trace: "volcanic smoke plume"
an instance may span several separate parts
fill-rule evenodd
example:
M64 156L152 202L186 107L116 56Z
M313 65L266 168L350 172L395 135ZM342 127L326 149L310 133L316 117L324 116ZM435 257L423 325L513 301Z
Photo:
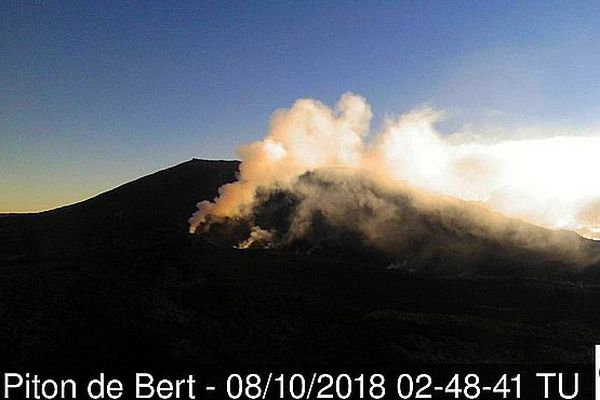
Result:
M545 251L553 247L557 257L581 257L578 245L517 228L517 223L498 214L516 218L547 228L572 230L587 238L600 239L600 136L559 136L531 139L484 141L462 135L442 135L435 128L442 114L430 108L420 108L386 121L381 132L373 137L368 137L372 111L363 97L347 92L333 109L316 100L300 99L291 108L274 112L266 139L240 148L242 161L238 181L221 187L214 202L202 201L190 221L190 231L208 232L218 223L228 231L238 247L259 246L279 246L320 236L324 239L333 227L347 235L336 240L356 238L379 250L398 254L415 241L421 243L431 234L432 225L463 238L464 251L474 251L471 238L477 238L477 244L506 242L519 247ZM439 239L434 247L444 248L444 239Z

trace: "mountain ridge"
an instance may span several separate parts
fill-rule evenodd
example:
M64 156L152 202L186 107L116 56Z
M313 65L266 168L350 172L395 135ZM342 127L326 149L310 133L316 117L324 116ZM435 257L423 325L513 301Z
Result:
M87 202L95 198L111 193L124 187L155 175L163 173L175 168L182 167L189 164L200 163L235 163L239 164L240 160L216 159L202 159L193 157L194 158L142 175L131 179L125 182L97 193L91 196L68 204L60 205L48 209L37 211L9 212L0 212L0 218L7 217L32 216L56 211L78 205L78 204Z
M239 162L235 161L215 161L192 159L123 184L93 197L77 203L38 213L16 214L5 214L0 220L0 254L27 250L27 247L33 245L33 252L43 252L53 248L67 249L74 246L80 248L85 246L129 244L136 241L134 236L151 236L155 231L185 232L188 219L194 211L197 201L216 196L218 187L227 182L234 181Z
M0 356L5 366L88 365L94 368L128 365L160 366L203 365L210 363L244 363L410 362L587 362L593 354L592 340L600 336L600 312L597 306L600 289L593 277L564 274L554 279L545 276L529 277L506 274L494 277L424 274L297 252L270 250L244 250L215 246L187 230L187 221L198 201L212 199L221 185L235 180L239 163L192 160L127 184L85 202L43 214L0 219Z
M144 245L161 235L178 241L187 236L188 220L196 209L197 201L211 200L216 196L221 185L236 180L240 162L235 160L206 160L194 158L130 181L83 201L43 212L19 214L0 214L0 255L13 257L19 253L34 255L80 249L108 246L122 247ZM595 248L593 241L583 238L571 231L550 230L513 218L493 213L513 225L526 227L539 236L564 237L571 241L585 243L586 247ZM470 209L476 210L481 204L459 201Z

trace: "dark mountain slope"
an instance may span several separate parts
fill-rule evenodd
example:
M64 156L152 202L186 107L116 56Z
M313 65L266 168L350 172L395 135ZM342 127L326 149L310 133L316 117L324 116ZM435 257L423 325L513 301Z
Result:
M194 159L141 178L82 202L41 213L0 216L0 257L51 254L82 249L91 249L106 246L129 246L142 245L153 237L168 234L186 235L188 227L187 220L195 210L195 204L201 199L211 199L216 196L218 187L224 183L234 181L239 162L235 161L211 161Z
M187 233L187 221L197 201L214 197L220 185L234 179L237 163L194 160L138 180L82 203L45 213L0 218L0 357L4 366L17 365L39 368L42 364L76 366L81 364L112 368L127 364L176 366L214 362L439 362L591 362L594 344L600 336L600 287L583 281L492 277L444 277L369 266L355 261L298 253L216 247Z
M250 213L236 218L209 218L208 224L201 229L203 236L216 243L221 243L231 247L240 243L244 246L274 248L317 254L338 260L361 260L366 263L410 270L428 271L434 274L487 274L507 276L512 273L523 276L530 273L547 277L556 272L580 271L600 261L600 242L585 239L571 231L546 229L492 211L479 204L407 188L387 189L363 176L340 173L334 169L321 169L304 174L290 185L259 190ZM259 227L263 236L252 236Z

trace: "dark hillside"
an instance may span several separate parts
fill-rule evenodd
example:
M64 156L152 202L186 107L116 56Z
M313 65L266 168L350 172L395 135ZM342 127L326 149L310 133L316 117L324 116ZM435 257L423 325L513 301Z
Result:
M238 163L192 160L127 184L81 203L41 214L0 217L0 358L4 365L38 366L49 363L73 366L80 364L114 367L130 363L165 365L197 364L211 362L480 362L589 362L600 333L600 287L581 280L526 279L522 277L439 276L382 268L328 255L317 256L287 251L239 250L214 246L197 237L187 234L187 221L197 201L214 197L219 186L234 179ZM490 254L491 265L498 255Z
M31 214L21 214L0 216L0 258L52 254L83 249L92 249L107 246L123 246L142 245L150 238L161 235L186 234L188 227L187 220L195 210L195 205L199 199L211 199L216 196L218 187L224 183L234 181L239 162L235 161L211 161L194 159L141 178L82 202L46 212Z

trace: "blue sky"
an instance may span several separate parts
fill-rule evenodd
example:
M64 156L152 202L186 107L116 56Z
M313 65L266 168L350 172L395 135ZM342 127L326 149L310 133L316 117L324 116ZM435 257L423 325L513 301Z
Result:
M374 108L376 126L387 115L397 114L424 103L449 111L448 129L467 123L498 123L590 129L600 124L600 32L598 3L572 2L413 1L393 2L158 2L43 2L4 1L0 6L0 212L41 210L83 199L145 174L193 158L235 158L238 145L263 137L273 109L290 106L298 97L314 97L331 104L346 90L364 95Z

